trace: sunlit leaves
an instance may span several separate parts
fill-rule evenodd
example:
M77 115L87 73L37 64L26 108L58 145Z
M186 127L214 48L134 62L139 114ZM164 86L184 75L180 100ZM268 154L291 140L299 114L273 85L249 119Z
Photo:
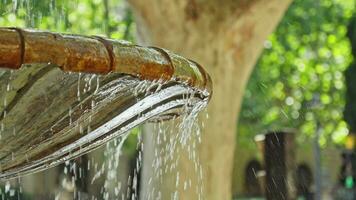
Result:
M299 137L306 139L313 136L316 130L316 123L320 123L322 127L322 133L321 144L326 144L330 141L341 143L348 132L346 124L343 119L345 85L342 73L348 66L351 60L349 42L346 36L346 27L354 7L354 2L350 0L322 0L318 1L308 0L295 0L277 29L265 44L265 49L253 73L247 89L240 117L239 131L246 131L253 135L265 132L272 129L295 128L299 133Z
M93 35L110 36L111 38L120 39L133 40L133 24L132 15L125 4L120 0L46 0L20 0L14 1L4 0L0 0L0 26L4 26L33 28L58 32L72 33L76 34ZM108 7L105 7L105 3L107 3Z

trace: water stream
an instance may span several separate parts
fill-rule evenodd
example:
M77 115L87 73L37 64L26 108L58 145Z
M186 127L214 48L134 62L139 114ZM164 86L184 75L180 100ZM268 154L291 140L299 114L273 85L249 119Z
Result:
M119 74L100 75L80 73L64 73L55 66L47 65L23 66L19 71L0 70L0 199L54 199L58 200L77 199L166 199L160 186L170 184L174 189L169 199L179 199L182 192L192 190L196 192L198 199L203 199L203 171L198 152L198 147L201 140L200 125L197 121L198 115L207 104L209 94L205 91L199 91L183 83L159 80L149 81ZM80 33L89 29L94 31L85 34L99 34L104 35L107 24L102 23L101 28L83 26L88 24L77 21L78 27L74 27L70 18L77 17L68 11L70 6L78 8L79 16L84 15L80 1L58 1L52 0L47 2L38 0L0 0L0 23L8 23L28 28L50 29ZM185 178L178 165L183 162L190 166L193 176ZM145 149L144 138L149 136L155 149ZM95 19L99 17L101 10L94 10L100 0L91 3ZM142 123L152 123L150 132L142 133ZM143 154L152 154L152 159L144 162ZM163 178L168 176L172 180L168 183L163 182ZM98 19L93 24L101 24ZM117 12L114 16L123 15ZM132 145L137 146L132 150ZM144 172L146 178L142 177Z
M120 161L125 140L130 136L130 130L148 120L155 123L155 141L159 147L165 151L158 152L158 147L155 153L153 163L153 172L151 181L145 184L151 184L168 174L175 177L175 184L177 188L183 185L185 189L196 186L197 193L202 194L202 168L199 161L196 148L200 140L200 132L196 121L198 113L206 106L208 100L204 96L204 91L198 91L186 85L174 82L152 81L143 81L133 77L115 74L104 76L87 74L65 73L54 67L47 65L26 66L17 71L7 71L1 73L0 101L5 102L0 108L2 115L1 122L0 164L2 168L1 179L11 181L5 181L4 190L0 190L0 196L7 197L21 196L22 190L21 178L12 178L50 169L64 162L64 169L59 181L62 189L56 192L50 192L57 199L64 199L65 194L71 191L76 198L87 198L91 191L82 191L77 184L82 180L88 180L87 185L100 185L100 195L92 195L92 199L137 199L139 193L140 169L142 165L143 144L140 133L136 133L137 151L133 174L128 175L127 181L123 181L120 172ZM180 173L176 170L180 157L180 151L188 151L188 159L193 163L195 173L199 175L199 180L194 181L199 184L192 185L192 180L180 178ZM94 161L95 156L79 157L102 146L105 146L104 157ZM153 190L146 194L140 194L150 199L159 199L160 194L159 190ZM163 121L173 117L173 125L168 129ZM172 195L172 199L180 199L178 190ZM90 187L84 186L85 190ZM31 107L34 111L28 110Z

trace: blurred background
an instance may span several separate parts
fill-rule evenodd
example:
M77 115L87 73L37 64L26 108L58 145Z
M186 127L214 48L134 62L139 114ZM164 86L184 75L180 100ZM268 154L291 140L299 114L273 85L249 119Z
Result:
M0 0L0 26L30 28L65 33L106 36L115 39L122 39L137 43L164 47L192 58L203 64L212 76L214 85L214 96L208 111L210 119L205 119L206 128L202 133L202 144L198 151L204 171L204 191L206 199L355 199L356 157L355 153L356 131L356 65L354 61L356 50L356 5L354 0L306 0L282 1L278 0L264 1L229 1L221 5L216 1L210 0L205 2L192 0L170 3L166 1L78 0ZM2 183L0 195L3 199L115 199L109 193L125 199L131 196L132 174L142 178L137 167L137 154L149 154L139 146L141 138L144 144L150 128L140 127L135 129L123 145L119 164L114 173L109 170L110 156L116 156L113 142L87 155L47 171ZM120 186L109 187L112 175L120 180ZM191 194L185 192L179 199L188 199ZM73 179L79 172L82 178ZM72 193L79 190L82 196ZM182 169L182 175L190 170Z

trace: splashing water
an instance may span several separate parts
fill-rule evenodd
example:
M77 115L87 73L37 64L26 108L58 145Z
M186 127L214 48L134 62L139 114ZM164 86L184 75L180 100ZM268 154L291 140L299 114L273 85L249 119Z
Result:
M24 163L15 170L8 170L0 174L1 177L10 177L35 171L48 169L72 158L77 158L65 164L59 176L61 189L53 192L55 199L63 199L69 191L78 199L90 196L94 199L138 199L139 195L153 199L160 198L161 192L156 188L149 192L143 192L142 187L148 187L158 181L162 184L163 176L174 175L174 185L177 189L172 195L171 199L179 199L180 192L194 187L201 200L202 192L202 167L199 161L197 150L198 143L201 141L199 127L196 122L198 113L206 106L207 100L202 98L191 88L183 84L179 84L157 80L153 81L142 81L132 77L119 75L112 75L104 76L84 74L64 73L55 68L38 67L35 71L31 66L15 73L9 71L0 74L3 83L6 87L0 90L1 98L6 99L7 105L17 103L0 120L3 128L1 132L2 138L1 148L11 150L10 154L0 151L1 156L0 161L3 170L8 166L15 166L19 163ZM147 120L158 122L154 125L156 133L145 133L156 135L155 142L158 146L152 164L154 173L147 184L140 181L140 172L145 152L141 134L137 134L137 154L132 173L125 178L120 172L123 166L120 166L124 142L129 136L128 131L138 125ZM192 180L188 177L182 177L177 168L183 151L187 153L187 159L194 165L194 173L198 175L196 180ZM6 183L0 194L5 197L23 195L22 182L18 181L12 181ZM107 143L103 154L99 155L100 159L89 155L87 161L78 161L78 157L87 153L93 149L99 148L103 143ZM78 183L88 180L85 187L90 190L88 185L99 185L100 189L99 195L78 187ZM66 142L61 138L76 138L75 142L68 143L60 148L52 148L51 144L62 144L55 141ZM27 118L23 113L30 104L38 110L31 118ZM50 146L49 153L38 160L33 153L41 151L46 145ZM170 118L177 114L185 114L171 122L161 122L162 119ZM37 137L23 137L38 132L43 132ZM61 113L59 117L49 116L48 113ZM109 113L103 118L98 114ZM0 111L6 111L4 104ZM43 84L48 83L48 87L43 88ZM126 105L125 109L120 109L121 105ZM166 127L166 123L172 123L170 127ZM27 83L20 81L26 79ZM121 99L126 99L123 104ZM160 146L165 146L159 151Z
M28 187L34 180L44 187L43 191L50 190L50 199L137 199L141 197L145 199L179 199L182 192L194 189L201 200L203 192L203 176L197 148L201 140L200 130L197 121L197 115L207 102L194 96L198 93L185 85L178 85L157 80L151 81L143 81L130 77L118 77L114 75L105 76L70 73L62 73L55 69L47 70L40 66L35 70L21 69L21 73L0 70L0 129L0 147L6 146L11 147L5 152L0 150L0 170L7 169L4 163L13 162L8 168L15 166L20 162L35 164L31 166L22 166L20 173L47 169L37 174L0 182L0 199L26 199L26 194L34 187ZM136 160L131 174L127 174L127 168L128 159L125 153L125 141L130 140L129 130L147 120L155 121L153 132L137 134ZM36 1L24 0L17 0L12 3L12 12L25 12L25 27L35 27L38 21L45 20L46 16L35 9ZM155 144L154 158L145 164L153 166L152 173L148 175L150 181L140 180L142 175L141 169L146 151L143 139L146 135L151 134ZM66 142L59 137L79 139L74 143L55 149L43 159L33 160L41 149L37 147L42 138L47 138L47 144L53 141ZM56 6L56 1L51 0L49 4L51 16L56 16L53 28L69 30L67 23L68 14L62 3ZM156 182L163 184L163 176L173 176L174 191L168 198L164 198L164 191L159 191ZM185 158L192 164L195 176L184 178L178 169L178 163ZM122 97L135 97L136 101L126 101L131 104L136 104L126 112L114 112L120 103L118 99ZM170 122L161 122L161 120L170 118L178 113L185 115ZM40 138L28 138L31 132L41 132ZM55 176L58 181L58 189L53 191L52 180ZM97 116L101 109L109 113L99 120ZM8 173L1 173L0 177L14 176L13 170ZM67 161L58 168L50 168L70 158L76 159ZM29 88L23 83L25 79L33 79ZM42 106L37 113L32 113L30 108ZM16 106L11 109L6 109L11 102L16 102ZM43 94L35 96L31 95L36 90ZM18 141L25 145L18 147L14 141ZM34 122L42 122L50 125L44 126ZM49 74L47 79L40 76L42 74ZM32 150L38 148L36 154L31 154ZM9 1L2 0L2 4L7 5ZM40 85L50 83L46 88ZM26 111L32 114L26 117ZM94 152L87 153L91 150L97 148ZM108 121L102 124L97 121ZM72 152L73 148L80 150Z
M144 180L144 185L148 188L143 189L142 194L146 199L181 199L180 195L191 190L196 194L196 199L203 199L203 170L198 151L198 147L201 142L201 133L198 121L198 114L206 106L206 102L201 102L196 104L190 113L170 122L166 122L155 124L153 127L153 133L148 133L155 135L150 139L153 139L154 147L154 156L152 160L152 165L151 173L146 174L146 180ZM190 174L180 170L188 168L189 168L191 176L183 177L182 174ZM169 183L165 182L168 179L163 177L169 177ZM163 187L168 183L169 187ZM167 194L167 190L171 192Z

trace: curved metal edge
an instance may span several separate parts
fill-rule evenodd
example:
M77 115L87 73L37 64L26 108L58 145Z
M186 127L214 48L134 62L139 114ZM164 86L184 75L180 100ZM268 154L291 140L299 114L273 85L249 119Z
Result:
M212 83L209 74L197 63L160 48L156 47L144 47L116 40L107 39L97 36L85 36L55 33L14 28L0 28L0 68L5 68L18 69L22 64L45 63L51 63L56 65L65 71L106 74L110 72L128 74L144 79L150 80L161 79L165 81L173 80L190 86L199 90L208 92L208 98L211 98L212 88Z

